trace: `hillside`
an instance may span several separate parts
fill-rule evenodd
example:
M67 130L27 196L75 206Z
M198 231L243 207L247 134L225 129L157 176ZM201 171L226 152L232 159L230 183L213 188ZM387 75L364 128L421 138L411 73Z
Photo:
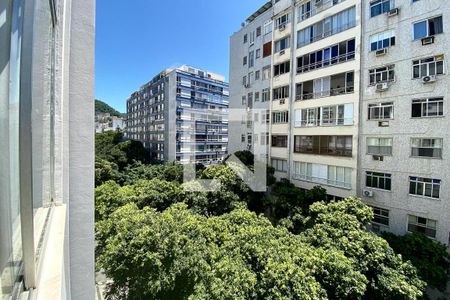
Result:
M113 116L121 117L125 117L125 114L123 114L119 112L104 102L99 100L95 100L95 112L98 113L109 113Z

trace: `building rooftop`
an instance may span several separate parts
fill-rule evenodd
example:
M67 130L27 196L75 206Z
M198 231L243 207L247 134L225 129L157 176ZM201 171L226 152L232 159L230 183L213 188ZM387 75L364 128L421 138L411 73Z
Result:
M267 11L269 9L273 6L272 1L268 1L267 3L263 5L263 6L250 16L245 20L249 23L253 21L255 19L260 15Z

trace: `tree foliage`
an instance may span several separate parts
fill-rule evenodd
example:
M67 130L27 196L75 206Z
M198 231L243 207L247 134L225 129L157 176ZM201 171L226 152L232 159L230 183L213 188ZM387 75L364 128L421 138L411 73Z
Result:
M442 291L446 290L448 279L447 273L450 268L450 256L445 245L432 240L421 234L409 234L402 236L397 236L391 233L383 233L382 236L396 252L402 255L403 259L411 261L412 263L417 269L419 276L430 286L438 289Z

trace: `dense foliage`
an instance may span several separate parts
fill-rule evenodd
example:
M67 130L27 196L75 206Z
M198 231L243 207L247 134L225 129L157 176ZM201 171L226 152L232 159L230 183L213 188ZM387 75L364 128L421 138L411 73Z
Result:
M125 114L123 114L119 112L104 102L99 100L95 100L95 112L98 113L108 113L112 116L121 117L125 117Z
M450 256L445 245L434 241L423 235L419 234L408 234L400 237L390 233L383 233L383 237L387 240L390 246L406 260L411 261L416 268L420 277L430 286L445 292L446 286L447 288L448 277L447 273L450 268Z
M273 168L268 169L269 193L253 193L230 167L224 164L197 168L197 178L214 179L222 183L218 191L189 192L195 182L183 183L183 166L176 164L148 164L147 155L141 145L124 142L121 134L103 133L96 138L98 157L96 163L96 204L97 264L113 282L108 289L111 299L416 299L421 297L425 284L419 278L415 268L395 253L384 239L366 230L366 225L373 219L372 210L358 199L351 198L338 202L325 202L326 190L318 187L310 191L301 191L287 180L273 184ZM254 158L247 150L236 154L249 168L253 168Z

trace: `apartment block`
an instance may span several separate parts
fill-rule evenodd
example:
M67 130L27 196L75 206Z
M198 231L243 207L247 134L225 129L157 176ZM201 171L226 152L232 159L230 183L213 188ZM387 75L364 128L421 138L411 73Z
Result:
M269 2L249 18L240 31L234 34L231 39L230 86L230 108L256 108L268 110L265 116L252 120L262 122L271 122L268 136L251 136L245 126L231 124L230 151L251 149L250 144L259 142L267 144L270 163L275 169L277 178L286 178L302 189L309 189L317 185L323 185L332 199L356 195L357 189L358 129L360 61L360 15L361 3L355 0L302 1L281 0ZM262 95L259 101L248 102L248 98L258 93ZM263 53L263 57L257 59L253 52ZM253 77L257 73L262 75Z
M393 0L363 1L363 28L361 88L362 93L360 137L360 180L359 193L367 203L374 207L376 217L374 224L375 230L388 230L398 234L409 232L420 232L443 243L449 243L450 221L450 169L449 158L450 133L446 129L450 124L448 109L448 96L450 92L450 80L448 76L448 49L450 45L450 3L446 1L432 0L427 1Z
M127 119L126 138L141 141L146 148L150 150L152 158L157 161L177 161L181 163L198 163L209 164L221 162L227 156L228 134L228 122L229 88L223 76L184 65L177 68L164 70L130 96L127 102Z
M324 187L331 199L357 195L374 208L375 216L373 229L391 231L397 234L409 232L421 232L443 243L450 243L450 205L445 200L450 195L448 153L445 149L449 142L446 96L449 92L450 82L446 75L448 62L445 49L449 48L450 5L447 1L399 0L319 0L303 1L280 0L269 2L251 16L231 38L230 65L230 108L259 108L268 110L261 119L250 115L240 124L231 124L230 151L250 149L256 143L267 144L270 162L275 169L277 178L287 178L301 189L309 189L317 185ZM251 134L249 122L270 122L269 134L259 137Z
M0 167L2 171L0 175L0 299L35 299L39 300L78 299L95 300L94 235L94 50L95 32L95 1L45 0L1 0L0 6Z

